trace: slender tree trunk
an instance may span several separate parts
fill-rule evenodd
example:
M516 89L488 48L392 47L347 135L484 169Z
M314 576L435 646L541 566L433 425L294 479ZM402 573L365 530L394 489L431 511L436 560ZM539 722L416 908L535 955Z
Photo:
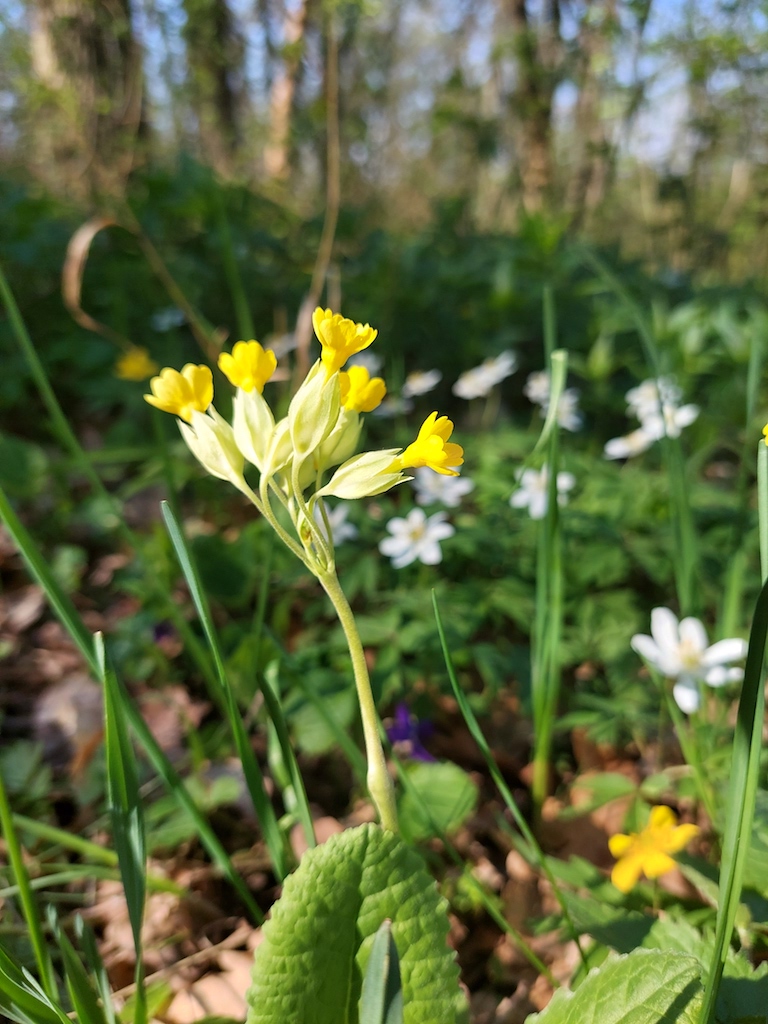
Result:
M232 14L225 0L182 0L187 19L183 32L187 52L188 84L192 108L197 121L200 144L204 159L220 173L229 175L235 167L241 140L242 109L244 104L243 71L244 49L243 40L236 30Z
M286 10L283 33L282 62L272 83L269 100L269 139L264 152L264 168L268 178L275 180L286 180L290 171L291 141L291 125L296 88L308 15L309 0L301 0L295 10Z
M31 53L33 70L43 90L42 109L37 111L36 157L41 175L53 185L77 194L94 197L121 191L133 163L137 138L147 132L142 99L142 55L132 29L130 0L35 0L31 13Z
M513 122L523 205L528 212L538 211L544 206L553 182L552 125L552 106L561 59L560 22L559 0L544 0L541 19L535 26L529 17L526 0L504 0L505 12L512 34L512 50L515 60L516 85L509 99L510 114Z
M618 29L616 0L590 0L579 28L578 69L577 73L578 95L574 113L574 132L570 147L574 163L567 190L567 204L572 213L574 226L579 226L603 199L612 173L614 160L614 146L607 134L602 110L603 90L601 84L601 69L609 63L613 39Z

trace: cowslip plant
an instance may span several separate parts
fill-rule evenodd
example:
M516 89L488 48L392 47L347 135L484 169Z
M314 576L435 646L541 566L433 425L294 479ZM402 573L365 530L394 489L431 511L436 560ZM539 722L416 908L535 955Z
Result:
M317 578L334 606L348 644L361 714L367 761L367 785L381 824L352 829L309 852L285 886L255 960L249 1024L269 1024L291 1020L332 1024L359 1021L363 979L375 987L366 970L376 933L385 920L389 920L401 977L404 1024L450 1023L463 1012L454 959L445 942L449 924L444 904L416 853L399 838L394 790L381 741L381 730L359 632L336 572L333 530L325 499L351 500L377 495L411 478L406 470L426 467L445 477L456 477L463 462L463 448L450 441L453 422L433 411L409 446L354 454L362 430L362 414L375 410L386 394L385 382L360 365L344 369L349 357L371 346L378 331L320 307L313 313L313 324L322 352L293 396L285 416L278 420L263 393L277 366L276 356L256 341L241 341L219 358L219 368L235 388L231 424L220 415L213 404L213 376L208 366L188 364L179 371L168 367L150 381L149 403L176 416L184 441L208 473L232 484L253 504L287 546Z

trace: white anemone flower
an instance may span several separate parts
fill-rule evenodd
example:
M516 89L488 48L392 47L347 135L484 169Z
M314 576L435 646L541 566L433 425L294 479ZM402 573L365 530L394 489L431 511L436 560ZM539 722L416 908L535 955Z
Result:
M635 415L641 422L648 416L658 416L660 404L676 407L682 396L682 391L671 377L661 377L656 380L652 378L644 381L639 385L629 390L625 395L628 406L628 415Z
M518 470L515 475L520 485L518 489L514 491L510 499L510 505L514 508L527 508L531 519L543 519L547 513L548 503L549 470L546 464L539 470L529 468L522 471ZM566 472L558 472L557 477L558 505L563 506L568 502L568 492L575 486L576 480L573 474Z
M663 418L658 413L646 416L642 421L642 429L656 440L664 436L673 437L679 437L682 429L695 421L698 417L700 411L698 405L688 404L681 407L674 407L666 403L663 408Z
M454 477L436 473L428 467L419 467L414 471L413 486L416 492L416 500L421 505L428 505L434 503L438 503L450 508L455 508L459 506L463 497L474 489L475 485L471 479L465 476L458 476Z
M423 395L432 391L442 379L442 372L436 369L426 371L414 371L408 375L402 388L402 396L405 398L411 398Z
M379 550L385 555L390 557L395 568L402 568L418 560L427 565L437 565L442 559L441 541L450 537L455 533L454 527L446 521L448 513L438 512L428 518L422 508L413 508L405 518L395 517L386 524L390 535L379 543Z
M348 516L351 503L346 501L339 501L333 507L325 503L325 508L331 532L332 544L336 547L348 540L358 537L358 528L348 521ZM328 537L326 527L319 505L315 504L313 511L314 517L324 536Z
M626 435L611 439L604 445L604 458L609 459L626 459L642 453L652 446L657 439L653 434L641 427Z
M680 622L669 608L657 607L651 613L651 635L637 634L631 638L632 649L665 676L675 681L673 692L674 699L684 713L689 714L698 710L700 703L699 682L719 688L727 683L740 681L743 677L743 670L730 664L746 658L747 642L739 638L724 639L710 646L705 629L700 620L689 616Z
M513 373L517 365L517 356L510 350L505 350L499 356L486 360L479 366L471 369L460 375L452 388L454 394L467 400L487 396L494 387Z
M583 423L583 416L578 408L579 394L578 389L568 388L562 392L558 401L557 414L557 422L562 428L573 432L579 430ZM548 371L542 370L529 375L523 391L531 402L540 406L542 416L546 416L550 401L550 376Z
M393 418L407 414L413 410L414 404L412 399L405 397L388 395L373 411L372 415L381 418Z

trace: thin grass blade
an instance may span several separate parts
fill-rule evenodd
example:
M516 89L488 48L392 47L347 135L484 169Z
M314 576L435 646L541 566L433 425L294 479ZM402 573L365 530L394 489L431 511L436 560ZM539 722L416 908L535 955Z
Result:
M95 991L79 956L66 934L61 928L53 908L49 908L48 919L62 958L63 973L71 1002L80 1024L108 1024L107 1018L99 1002Z
M267 844L276 874L281 881L288 872L284 839L279 827L273 806L266 791L263 775L244 727L242 716L227 676L222 653L206 596L195 564L179 524L168 503L163 501L161 508L167 529L205 634L208 645L213 657L224 711L228 719L242 764L247 786ZM300 788L310 821L309 809L302 783ZM296 793L297 801L301 799L300 793Z

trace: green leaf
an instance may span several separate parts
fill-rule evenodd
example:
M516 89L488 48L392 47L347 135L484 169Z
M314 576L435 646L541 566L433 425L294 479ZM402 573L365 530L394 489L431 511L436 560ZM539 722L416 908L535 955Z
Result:
M391 933L391 922L387 919L381 925L376 934L363 981L360 1005L360 1024L403 1024L403 997L398 954Z
M433 837L436 833L436 828L443 832L451 832L460 827L472 813L477 802L477 787L470 777L460 768L451 762L424 762L415 764L407 769L410 782L420 799L415 799L411 792L405 792L398 802L398 815L403 836L410 841ZM429 816L425 815L422 804L429 809Z
M558 990L545 1010L528 1018L526 1024L697 1024L701 1001L701 965L696 958L684 955L654 951L637 950L631 954L608 960L602 967L590 973L575 993Z
M399 952L404 1004L403 1024L455 1024L464 1007L454 955L446 945L448 922L445 902L439 895L418 854L395 835L375 825L365 825L339 834L305 855L297 871L286 881L283 894L264 928L264 940L256 952L252 985L248 994L248 1024L359 1024L358 1007L363 978L377 931L384 920L391 919L393 939Z

